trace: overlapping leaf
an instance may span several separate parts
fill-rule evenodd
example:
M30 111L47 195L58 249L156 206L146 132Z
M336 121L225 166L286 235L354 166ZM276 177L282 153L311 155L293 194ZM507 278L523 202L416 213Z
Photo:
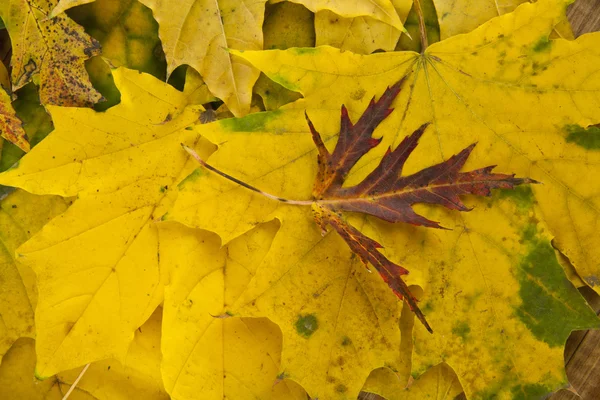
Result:
M455 372L445 364L438 364L428 370L407 388L399 386L393 381L393 377L386 382L385 380L379 382L380 385L376 391L371 392L376 393L388 400L425 400L429 399L442 400L455 400L462 392L462 388Z
M539 209L529 193L517 191L516 202L506 195L496 195L493 204L478 201L473 212L453 217L426 207L419 211L429 219L443 222L450 232L403 227L393 228L376 220L354 224L386 248L386 256L412 270L407 282L423 285L426 298L423 310L436 333L432 336L416 327L416 368L419 373L445 359L459 374L467 395L484 399L491 392L510 397L512 392L548 392L564 384L562 347L571 329L597 326L596 317L566 280L550 244L551 237L541 215L555 236L554 241L570 258L591 284L597 267L597 247L592 244L597 221L596 186L590 184L598 154L570 140L565 127L599 122L598 40L593 34L573 42L548 40L549 32L563 17L565 1L544 0L489 22L476 32L432 45L422 56L414 53L379 54L364 57L326 47L310 50L247 52L241 55L283 86L300 92L306 97L281 111L250 116L240 121L226 121L200 132L221 147L209 161L214 166L262 190L285 198L310 199L310 183L315 175L316 154L302 125L301 109L306 108L329 149L340 126L334 122L341 102L347 104L352 121L365 110L368 100L408 73L408 86L395 103L396 111L381 124L382 144L361 159L351 171L346 186L358 185L377 166L389 145L393 147L425 122L433 125L405 167L407 175L448 158L473 142L479 142L465 168L498 163L499 169L531 177L544 183L533 188ZM312 314L326 334L343 332L349 293L332 284L331 291L339 294L332 303L339 312L332 319L318 301L309 297L324 280L314 282L313 274L323 275L340 268L342 257L319 258L322 239L308 240L314 234L289 205L283 206L211 175L200 175L196 182L185 185L169 218L217 232L226 242L260 222L276 216L283 224L268 255L237 306L253 315L267 315L280 325L284 335L283 366L314 395L353 396L352 390L335 392L335 385L317 378L336 372L328 352L319 347L323 336L310 335L307 345L316 363L298 362L300 351L294 321ZM377 335L376 331L362 331L354 337ZM294 242L285 242L277 237L284 234ZM377 362L384 364L386 355L381 352ZM390 309L391 302L373 309ZM329 362L328 371L316 369ZM341 243L328 243L330 251ZM571 128L582 136L582 128ZM537 354L534 362L526 354ZM284 296L291 299L282 307ZM519 337L518 349L512 344Z
M368 16L360 16L353 18L344 18L334 12L323 10L315 14L316 45L329 45L362 54L369 54L376 50L390 51L394 50L402 32L401 30L386 23ZM405 21L412 7L412 0L392 0L393 5L401 21Z
M54 196L47 196L41 197L28 194L23 191L16 191L3 200L0 205L0 248L2 252L0 256L0 307L0 360L16 339L23 337L34 338L34 311L37 294L34 288L34 282L35 278L31 269L18 263L14 258L15 250L51 219L66 209L66 203L62 198Z
M199 72L213 94L225 102L234 115L240 116L249 113L252 94L252 88L259 75L259 71L227 52L228 48L240 50L261 50L263 45L262 25L266 0L253 1L221 0L212 2L190 1L183 3L152 0L142 0L142 3L152 9L155 17L159 24L159 33L167 59L167 71L169 75L178 65L188 64ZM198 30L196 26L202 26L202 30Z
M163 355L162 370L166 388L173 399L197 399L200 392L203 399L245 398L305 400L305 391L289 380L278 381L281 346L281 334L278 327L266 319L231 318L225 313L229 304L234 303L253 275L254 271L268 250L270 243L278 228L275 222L260 227L230 243L226 248L220 248L218 236L207 232L189 229L176 224L161 225L161 264L170 271L169 283L165 290L165 311L162 347Z
M500 16L513 11L521 4L531 0L504 0L500 2L492 0L432 0L436 8L439 20L441 37L443 39L459 34L470 32L484 23L495 17ZM557 25L554 34L558 37L562 37L568 39L573 39L573 34L565 14L562 19Z
M185 168L187 157L179 149L182 142L192 146L196 143L196 134L184 128L198 120L202 108L183 108L187 101L180 92L148 75L122 69L114 71L115 80L122 93L121 103L105 113L97 113L88 109L50 108L56 127L52 134L14 168L5 173L1 179L3 184L22 187L36 193L50 193L68 196L77 194L79 198L69 210L44 227L42 231L19 249L20 260L34 269L38 277L39 303L36 311L38 376L45 377L69 368L108 357L122 357L133 337L133 331L143 323L162 300L164 271L159 268L158 235L153 222L168 209L173 196L173 188L181 177L187 175Z
M161 311L160 307L144 325L137 330L125 358L121 361L110 359L91 364L69 397L74 400L90 400L107 399L126 400L137 397L150 400L165 400L170 399L162 385L160 374L160 345ZM34 374L36 358L33 340L23 339L16 342L7 354L5 363L0 368L0 394L1 398L36 400L61 400L79 375L82 367L62 372L44 381L36 381Z
M0 16L5 23L12 40L12 80L13 90L16 90L33 80L40 84L40 96L42 103L69 106L90 106L103 98L92 86L85 70L84 61L92 56L100 54L100 47L97 41L89 37L82 28L63 14L49 19L50 10L57 4L58 0L19 0L14 2L5 1L0 4Z
M342 0L275 0L270 3L278 3L284 1L289 1L303 5L316 14L322 11L330 11L344 18L351 18L365 16L381 21L397 29L402 29L402 23L394 7L393 0L360 0L349 2Z

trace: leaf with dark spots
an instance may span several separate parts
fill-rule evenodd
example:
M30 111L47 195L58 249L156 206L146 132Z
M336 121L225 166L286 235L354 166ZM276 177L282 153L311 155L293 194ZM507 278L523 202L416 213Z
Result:
M58 0L20 0L13 2L0 2L0 16L5 22L13 43L11 63L13 91L18 89L39 76L40 86L40 100L44 105L77 106L90 106L102 100L102 96L92 86L85 68L85 60L100 54L100 46L98 42L85 33L84 29L64 14L49 19L50 12L56 5Z

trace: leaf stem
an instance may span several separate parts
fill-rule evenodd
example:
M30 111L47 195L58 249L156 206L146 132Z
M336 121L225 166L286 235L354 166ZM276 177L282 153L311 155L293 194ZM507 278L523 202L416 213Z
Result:
M89 363L84 366L84 367L80 373L67 392L62 399L63 400L67 400L76 387L80 380L83 376L91 364Z
M270 199L285 203L294 205L311 206L314 202L311 200L291 200L279 197L263 191L244 182L221 171L207 163L191 148L183 144L180 145L196 160L204 167L209 170L223 177L248 189L258 193Z
M421 53L423 54L428 46L428 41L424 16L420 0L414 0L414 6L419 20L419 24L421 43L422 48L421 49Z

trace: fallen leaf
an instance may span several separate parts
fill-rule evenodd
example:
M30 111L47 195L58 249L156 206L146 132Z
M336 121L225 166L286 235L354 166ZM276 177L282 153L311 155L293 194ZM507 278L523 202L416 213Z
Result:
M161 311L160 307L144 325L137 330L123 362L113 359L92 363L76 386L69 399L76 400L128 400L137 397L150 400L165 400L170 399L163 387L160 372L160 345ZM3 398L35 400L61 400L81 372L82 367L62 372L44 381L37 381L34 376L34 370L36 359L33 339L21 339L15 343L6 356L6 361L0 368L0 394Z
M49 107L57 128L15 167L1 175L3 184L26 187L31 192L80 196L70 209L47 225L40 233L19 248L20 260L34 269L38 278L39 302L36 312L38 376L47 377L60 371L108 357L123 357L136 329L147 319L161 301L164 272L158 266L158 237L153 222L169 208L178 180L188 175L193 166L186 170L187 158L180 148L182 142L194 147L198 135L185 128L198 120L202 107L183 108L187 100L182 93L148 75L120 68L113 73L122 96L121 103L101 114L87 109Z
M520 5L531 0L504 0L500 2L493 0L433 0L436 8L439 19L441 38L444 39L456 35L469 32L475 29L492 18L514 11ZM557 37L561 37L567 39L574 39L570 25L564 14L563 19L558 23L554 32Z
M85 69L84 61L100 53L99 43L87 35L82 28L63 14L49 19L50 10L56 5L57 0L19 0L15 2L3 2L0 6L0 16L5 22L13 44L11 57L13 92L33 80L40 83L40 97L43 104L49 104L67 106L90 106L102 100L102 96L92 87Z
M0 87L0 130L2 138L16 145L22 150L26 152L30 150L30 146L27 140L26 134L22 126L22 121L17 117L14 109L11 103L11 97L7 91L2 87Z
M262 26L263 22L265 0L251 2L234 0L220 0L205 4L199 1L193 1L182 4L175 2L152 0L141 0L142 3L150 8L159 24L159 33L167 60L167 76L178 66L186 63L199 72L211 93L225 102L234 115L241 116L249 112L252 95L252 87L258 78L259 72L239 58L230 54L226 49L249 50L260 50L263 46ZM198 30L196 26L202 26L202 30Z
M200 392L203 399L244 398L306 400L306 392L289 380L278 381L281 346L281 333L278 327L267 319L237 318L226 314L227 307L239 296L253 275L253 271L264 256L278 228L274 222L264 225L233 241L225 248L221 248L218 237L212 233L186 228L178 224L161 224L160 233L161 264L170 271L169 283L165 288L162 352L163 356L162 368L166 389L174 399L197 399Z
M327 48L240 53L277 83L306 96L284 109L196 129L220 148L208 162L218 169L264 191L286 198L310 199L316 153L301 119L305 107L327 146L340 128L337 121L340 104L346 103L351 120L356 121L373 97L408 73L408 85L394 104L395 111L379 127L382 143L360 160L350 173L344 186L358 185L379 163L389 145L394 149L401 140L424 123L432 122L431 134L424 136L405 168L408 175L457 153L470 143L479 142L465 168L497 164L499 169L542 181L530 191L517 191L514 197L498 194L489 210L486 202L472 201L476 207L472 212L451 216L425 206L421 213L431 220L442 221L452 232L390 226L375 220L356 227L383 246L387 258L410 269L407 284L419 284L426 290L422 308L435 331L433 336L416 327L416 369L418 373L444 360L460 375L467 396L485 398L487 389L510 397L512 390L552 391L566 382L561 348L571 330L599 326L596 318L575 289L568 284L551 246L548 224L558 248L566 253L580 272L587 262L596 269L597 247L592 244L595 230L594 169L595 152L566 141L565 125L597 123L600 112L593 101L597 96L598 38L591 34L574 41L549 41L547 35L564 14L565 1L548 0L520 7L515 13L494 19L475 32L432 45L423 55L407 52L362 56ZM370 315L357 305L336 298L326 305L309 297L332 279L333 269L340 274L334 282L355 282L348 272L361 271L348 266L348 257L320 253L321 242L308 227L309 216L292 218L292 205L279 204L215 176L205 174L183 186L176 203L166 218L215 232L226 242L252 228L257 223L277 217L282 223L281 231L238 306L252 315L265 315L280 325L284 335L283 366L312 394L335 398L335 384L322 381L328 373L351 389L345 395L355 395L352 379L321 366L335 363L335 357L317 357L314 365L302 359L307 344L298 345L293 322L308 312L319 322L320 336L312 335L308 344L333 343L338 334L346 334L346 324L352 317L336 311L351 306L354 314ZM364 352L363 337L384 336L376 331L355 332ZM375 305L376 312L393 310L393 298ZM369 354L381 355L372 365L385 364L385 351L370 349ZM344 289L336 285L331 290L344 300ZM353 369L354 380L364 376L362 368ZM566 201L577 201L578 208L560 206ZM334 252L339 243L327 242L328 252ZM570 212L577 212L576 224L569 221ZM576 241L577 236L590 239L585 243ZM318 351L330 355L327 346Z
M315 22L316 42L317 46L328 45L361 54L369 54L377 50L390 51L394 50L402 32L401 30L371 16L360 16L352 18L344 18L331 11L323 10L315 14ZM413 4L413 0L391 0L393 5L401 21L405 21Z
M35 278L33 272L27 267L19 263L14 257L15 251L21 244L25 242L46 223L66 209L66 203L62 198L54 196L34 196L18 189L1 201L0 207L0 268L0 322L0 359L17 339L23 337L34 338L34 310L37 297L34 287Z
M328 10L344 18L351 18L364 16L368 16L372 18L383 22L399 30L403 29L402 23L394 7L393 0L357 0L352 2L348 2L343 0L271 0L270 3L279 3L283 1L288 1L301 4L316 14L321 11Z
M453 370L445 364L441 363L431 368L419 377L407 388L399 387L393 380L394 378L390 376L391 380L387 382L385 381L380 382L380 390L370 393L375 393L383 397L388 400L424 400L428 399L443 400L453 400L463 392L461 385L458 378Z

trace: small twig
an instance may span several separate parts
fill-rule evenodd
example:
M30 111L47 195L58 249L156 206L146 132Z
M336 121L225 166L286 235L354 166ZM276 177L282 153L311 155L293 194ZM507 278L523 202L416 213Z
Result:
M419 19L419 23L421 43L422 46L421 53L424 53L426 48L428 47L428 41L424 16L420 1L421 0L414 0L414 7Z
M308 206L312 205L314 201L308 200L292 200L286 199L267 193L244 182L221 171L210 165L203 160L194 150L184 144L180 144L184 149L205 168L219 175L248 189L258 193L268 198L281 202L288 204Z
M90 363L86 364L80 373L67 392L62 399L63 400L67 400L76 387L78 383L85 373L89 367Z

